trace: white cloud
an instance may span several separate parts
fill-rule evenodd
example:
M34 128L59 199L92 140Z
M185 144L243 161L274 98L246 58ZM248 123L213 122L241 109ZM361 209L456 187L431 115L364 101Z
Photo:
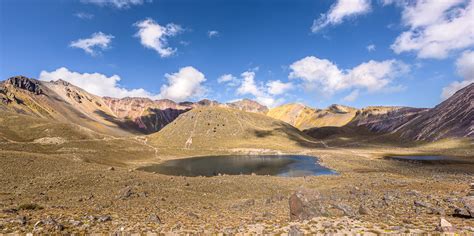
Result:
M205 94L206 90L202 83L206 81L205 75L193 67L189 66L180 69L178 72L171 74L167 74L164 76L168 79L168 84L161 87L160 97L170 99L179 102L184 101L190 98L201 96Z
M81 19L88 20L93 19L94 17L94 15L89 13L83 12L76 12L78 13L73 14L77 17Z
M276 98L275 95L278 95L285 91L289 89L289 85L280 81L268 81L267 86L263 86L263 84L257 85L255 78L256 74L255 69L253 70L246 71L241 74L242 79L240 87L237 90L237 94L242 95L250 94L250 95L254 96L256 101L268 107L273 107L282 104L285 100L282 98Z
M160 57L168 57L174 54L177 49L168 47L168 38L175 36L183 31L182 27L173 23L167 24L166 26L162 26L157 23L151 18L148 18L144 20L134 24L139 30L135 36L140 38L141 43L144 47L152 49L159 53Z
M342 23L345 18L352 17L370 12L371 10L370 0L338 0L337 3L333 4L330 9L328 13L321 15L316 21L315 19L311 28L312 32L315 33L326 27L330 25L336 25Z
M373 44L371 44L366 47L366 48L368 52L371 52L376 50L376 46Z
M84 73L74 72L64 67L63 67L51 72L45 71L41 71L39 79L43 81L53 81L61 79L79 87L93 94L100 96L106 96L119 98L128 97L144 97L152 99L160 99L165 98L180 102L185 100L203 95L206 91L202 84L206 79L204 75L196 69L190 66L179 69L178 73L168 74L164 74L168 81L168 84L162 86L159 94L154 94L142 88L136 89L131 89L122 88L119 83L121 79L117 74L109 77L103 74L97 73Z
M457 59L456 64L457 73L465 80L460 81L456 81L447 86L443 88L441 96L442 99L446 99L453 95L457 91L462 88L474 82L474 51L470 50L466 50L468 51L463 52L461 56Z
M215 30L210 30L212 31L208 31L208 37L211 38L218 37L220 33L219 32Z
M397 54L404 52L415 52L419 58L432 58L441 59L447 57L451 51L464 49L474 45L474 0L451 0L433 1L424 0L412 2L404 0L403 4L398 4L403 7L402 18L402 23L410 29L399 35L391 47Z
M224 83L229 86L237 86L239 83L238 79L234 76L231 74L223 74L225 75L221 75L217 80L218 83L220 84Z
M304 83L305 88L309 90L317 89L329 95L333 94L340 91L353 88L360 89L365 89L371 92L381 91L387 88L395 78L409 71L409 67L405 64L396 60L387 60L379 62L372 60L361 64L351 69L345 70L341 70L335 64L328 60L324 59L320 59L313 56L309 56L293 63L290 67L291 71L289 75L289 79L301 79Z
M98 33L93 33L90 38L80 39L71 42L69 46L82 49L87 53L91 55L97 55L98 51L96 51L101 49L103 50L108 48L111 41L111 40L115 37L111 35L107 35L101 32L96 32Z
M141 5L145 3L146 2L151 2L151 0L146 0L148 1L142 0L81 0L81 2L86 3L90 3L95 4L101 6L111 6L116 8L123 9L128 8L134 5Z
M293 84L290 82L286 83L282 82L279 80L275 80L273 81L269 81L267 82L268 92L269 94L276 95L284 94L285 93L293 88Z
M121 79L118 75L114 75L109 77L105 75L98 73L80 73L71 71L64 67L63 67L51 72L45 71L41 71L39 79L43 81L55 81L60 79L64 80L85 90L93 94L101 96L107 96L120 98L125 97L149 97L151 98L155 96L143 89L134 89L130 90L120 87L119 82Z
M354 90L349 94L343 98L343 101L349 102L353 102L354 101L358 98L359 94L359 90L357 89Z

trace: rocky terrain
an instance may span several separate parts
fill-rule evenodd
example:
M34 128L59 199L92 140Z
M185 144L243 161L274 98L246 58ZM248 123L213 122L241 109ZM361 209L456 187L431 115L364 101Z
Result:
M473 84L432 109L397 107L369 107L360 110L338 105L320 111L295 104L268 112L265 107L248 99L226 104L209 100L179 103L167 100L153 100L137 98L112 99L95 96L64 81L47 82L14 76L0 84L0 234L16 233L55 234L123 233L228 234L369 234L434 234L445 233L474 234L474 178L474 144L472 140ZM172 159L206 155L223 155L227 154L298 154L318 157L322 165L337 171L337 175L286 178L271 176L245 175L202 177L169 176L141 171L140 167ZM456 158L460 162L423 164L384 159L388 155L442 155ZM301 127L311 127L303 132Z

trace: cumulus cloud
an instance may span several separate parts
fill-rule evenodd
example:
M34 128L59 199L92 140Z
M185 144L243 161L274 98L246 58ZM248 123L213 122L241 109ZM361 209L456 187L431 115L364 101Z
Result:
M193 67L189 66L180 69L178 72L171 74L165 74L168 84L162 86L159 94L152 93L142 88L136 89L128 89L121 87L119 83L121 79L118 75L107 76L99 73L84 73L74 72L64 67L58 69L50 72L46 71L41 71L39 79L43 81L55 81L61 79L81 88L93 94L100 96L104 96L120 98L127 97L143 97L153 99L158 99L167 98L178 102L204 95L205 91L205 87L201 84L206 80L204 74Z
M210 30L212 31L208 31L208 37L211 38L218 37L219 36L219 32L215 30Z
M402 18L402 23L409 29L397 37L391 48L398 54L404 52L415 52L419 58L432 58L439 59L446 58L451 51L464 49L474 45L474 0L453 0L433 1L423 0L421 1L402 1L399 5L403 7Z
M291 82L285 83L279 80L275 80L273 81L269 81L267 82L268 92L269 94L276 95L284 94L285 93L293 88L293 84Z
M108 48L111 41L114 37L115 36L105 34L101 32L96 32L98 33L93 33L90 38L80 39L71 42L69 46L82 49L87 53L93 56L97 55L101 51L99 50L104 50Z
M256 74L255 70L250 70L242 73L241 76L242 79L240 85L237 90L237 95L252 95L256 101L268 107L273 107L282 104L285 100L282 98L277 98L276 95L280 95L291 88L290 83L284 83L278 80L276 81L268 81L266 85L261 84L257 84L255 80Z
M224 83L229 86L237 86L239 84L239 80L234 76L231 74L222 74L217 80L218 83L220 84Z
M134 89L130 90L120 87L119 83L121 79L118 75L113 75L109 77L103 74L97 73L84 73L74 72L64 67L62 67L50 72L46 71L41 71L39 79L43 81L55 81L61 79L81 88L93 94L101 96L118 97L116 98L129 97L147 97L151 98L155 96L154 95L141 88L139 89Z
M371 44L366 47L366 48L368 52L371 52L376 50L376 46L373 44Z
M313 56L309 56L293 63L290 67L291 71L289 75L289 79L298 79L302 80L306 89L311 90L317 89L329 95L331 95L337 92L348 89L365 89L371 92L380 91L387 88L395 78L409 71L409 67L405 64L399 61L395 60L375 61L371 60L361 64L351 69L345 70L341 70L333 63L326 59L321 59Z
M354 90L349 94L343 98L343 101L349 102L353 102L354 101L358 98L359 94L359 90L357 89Z
M311 30L314 34L315 33L328 26L332 25L336 25L342 23L344 19L355 16L364 14L370 12L371 10L370 0L339 0L335 3L331 7L327 14L322 14L318 19L314 20Z
M83 12L78 12L73 15L76 16L78 18L86 20L89 20L94 18L94 15L89 13Z
M461 81L456 81L447 86L448 87L443 88L441 96L442 99L446 99L453 95L457 91L462 88L474 82L474 51L470 50L466 50L468 51L463 52L461 56L456 60L456 65L457 73L464 79Z
M178 72L171 74L167 74L164 76L168 79L168 84L161 87L160 97L170 99L179 102L184 101L190 98L201 96L205 94L206 88L201 84L206 81L205 75L193 67L189 66L180 69Z
M114 7L119 9L123 9L128 8L135 5L141 5L145 3L146 2L151 2L151 0L146 0L148 1L142 0L82 0L80 1L84 3L88 3L95 4L101 6L109 6Z
M133 24L139 29L135 36L140 38L141 43L144 47L149 48L154 50L162 57L168 57L174 54L177 49L168 46L168 38L175 36L183 31L182 27L174 23L170 23L165 26L156 23L151 17Z

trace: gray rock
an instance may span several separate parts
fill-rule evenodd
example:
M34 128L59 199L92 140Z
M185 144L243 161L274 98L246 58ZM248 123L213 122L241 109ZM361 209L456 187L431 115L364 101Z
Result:
M103 223L104 222L110 221L112 220L111 216L107 215L103 216L100 216L96 218L97 222Z
M150 214L150 216L148 218L149 222L160 224L162 224L162 222L158 215L154 214Z
M354 214L354 213L351 207L347 205L342 203L339 203L335 205L335 208L342 211L343 212L345 216L353 216Z
M301 236L305 234L301 231L300 230L297 226L293 225L289 227L291 228L290 229L288 233L289 236Z
M467 197L463 197L462 200L461 200L464 205L465 208L472 218L474 218L474 196L469 196Z
M301 188L293 194L291 196L289 199L290 216L290 220L294 221L295 220L308 220L314 217L323 216L329 216L321 200L320 194L317 191L305 188Z
M131 195L134 195L134 192L132 191L132 187L128 186L120 190L118 196L117 194L117 199L125 200L133 196Z
M19 216L17 220L17 221L20 225L24 225L23 226L27 224L28 220L25 216Z
M440 221L438 227L437 225L437 230L441 232L454 232L456 230L454 226L446 220L444 218L440 218Z
M431 208L431 205L425 202L416 200L415 199L414 204L417 208L418 207Z

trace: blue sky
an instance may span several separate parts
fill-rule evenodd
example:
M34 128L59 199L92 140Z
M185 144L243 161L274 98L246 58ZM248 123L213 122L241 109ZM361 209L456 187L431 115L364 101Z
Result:
M242 98L251 98L270 106L293 102L301 102L314 107L323 108L334 103L360 107L371 105L399 105L421 107L432 107L460 88L474 81L474 0L413 1L395 0L346 0L332 1L300 0L227 0L48 0L2 0L0 4L0 73L2 80L14 75L23 75L44 80L64 79L98 95L118 97L129 96L146 96L154 99L167 98L179 101L209 98L224 102Z

